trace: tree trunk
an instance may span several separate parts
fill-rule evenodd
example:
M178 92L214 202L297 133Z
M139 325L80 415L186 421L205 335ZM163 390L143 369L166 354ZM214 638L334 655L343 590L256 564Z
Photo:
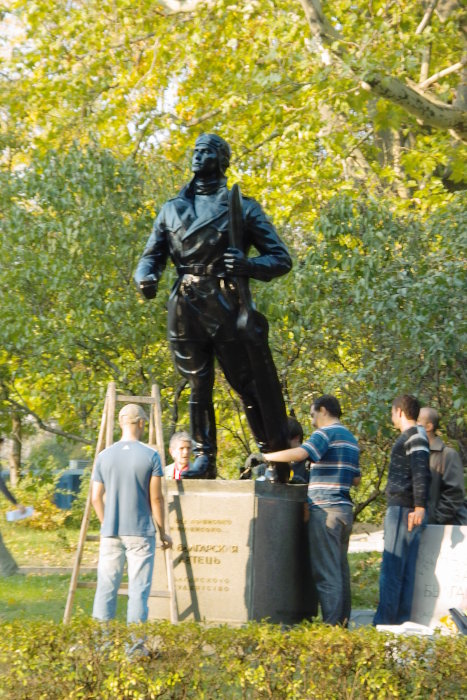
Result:
M10 482L13 487L17 485L21 475L21 456L22 434L22 427L20 414L15 412L11 416L12 426L10 438L11 438L11 445L9 461L10 477Z

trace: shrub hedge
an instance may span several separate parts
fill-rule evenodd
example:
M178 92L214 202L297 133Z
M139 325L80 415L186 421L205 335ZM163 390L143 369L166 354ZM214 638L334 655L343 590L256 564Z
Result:
M304 624L288 629L265 623L251 623L242 628L207 627L194 623L171 624L162 622L130 627L116 623L103 627L88 619L79 619L67 626L44 622L25 625L20 622L0 625L0 698L11 700L133 699L137 700L190 698L203 699L285 699L430 698L457 699L467 697L466 666L466 639L459 636L401 637L380 633L370 627L349 631L317 624ZM128 646L145 631L149 656L132 656L127 653Z

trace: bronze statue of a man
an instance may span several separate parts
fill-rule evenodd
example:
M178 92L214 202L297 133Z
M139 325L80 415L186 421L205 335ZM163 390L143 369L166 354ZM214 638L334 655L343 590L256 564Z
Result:
M216 134L203 134L197 139L192 159L193 179L172 199L165 203L156 219L150 236L135 273L135 282L148 300L156 296L158 283L169 256L177 269L178 277L170 295L168 306L168 335L175 366L190 385L190 420L195 460L185 478L215 478L217 449L215 417L212 397L214 381L214 359L218 360L228 382L240 397L251 429L260 450L265 452L288 448L286 411L279 382L268 344L266 319L251 305L252 320L247 328L239 328L238 319L242 302L239 289L248 289L248 278L267 281L287 273L293 265L287 249L258 203L249 197L241 198L239 216L242 242L233 248L229 240L229 202L231 194L227 187L225 173L229 165L231 153L229 145ZM288 481L288 466L278 471L279 481ZM251 245L260 253L255 257L247 257Z

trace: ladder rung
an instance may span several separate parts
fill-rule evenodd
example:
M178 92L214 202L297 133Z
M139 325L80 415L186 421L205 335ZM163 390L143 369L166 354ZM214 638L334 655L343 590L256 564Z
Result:
M170 598L170 592L168 591L154 590L150 592L149 597L153 598L157 597L162 598ZM88 581L77 581L77 588L96 589L96 582ZM128 585L124 583L120 587L118 591L118 595L128 595Z
M150 592L149 597L152 598L170 598L170 592L168 591L163 591L155 590ZM118 591L119 596L120 595L128 595L128 585L126 584L122 584Z
M101 541L100 540L100 535L86 535L86 541L93 542ZM162 545L158 542L156 546L158 547L156 548L162 548Z
M170 597L170 592L168 591L155 590L151 590L149 594L149 597L160 597L164 598L166 597ZM121 594L128 594L128 584L126 583L122 583L119 589L118 593Z
M116 396L116 400L120 402L144 403L147 404L157 404L157 397L141 396L126 395L120 394Z

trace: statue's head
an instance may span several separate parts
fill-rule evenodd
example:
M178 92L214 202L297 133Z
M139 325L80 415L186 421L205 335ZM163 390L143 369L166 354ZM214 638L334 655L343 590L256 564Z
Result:
M195 174L202 174L202 170L206 170L203 174L207 174L206 169L210 167L213 174L217 168L218 175L224 175L230 163L231 151L230 147L226 141L216 134L202 134L196 139L192 162L192 169ZM215 165L214 161L217 161Z

